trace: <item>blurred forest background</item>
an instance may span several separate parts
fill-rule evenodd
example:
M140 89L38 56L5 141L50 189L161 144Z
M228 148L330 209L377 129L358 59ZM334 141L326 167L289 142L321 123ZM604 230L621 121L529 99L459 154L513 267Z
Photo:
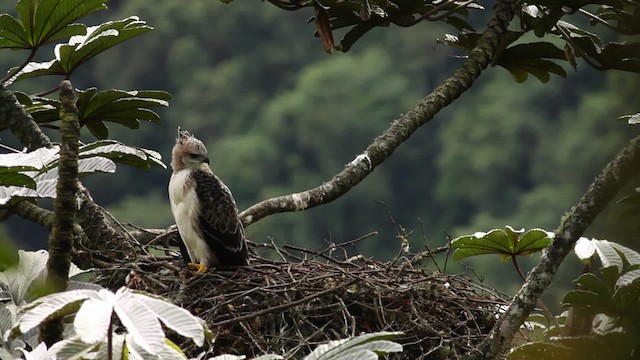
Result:
M110 1L109 10L96 15L95 23L137 15L156 30L116 47L83 67L73 78L77 88L160 89L174 95L169 108L160 110L163 120L160 124L143 124L137 131L111 126L110 136L127 144L161 151L168 166L177 125L201 138L209 148L213 169L233 191L241 210L272 196L307 190L331 178L395 118L429 92L461 64L463 52L435 42L455 30L441 23L423 23L410 28L393 27L371 31L347 53L325 54L307 19L314 15L312 10L289 13L261 1L235 1L228 5L215 0L142 0ZM401 246L389 214L408 231L413 251L421 251L426 237L433 247L446 244L446 233L454 236L506 226L555 230L564 212L574 205L597 173L634 133L634 129L615 119L620 115L638 112L639 75L611 71L603 74L579 62L576 73L571 68L567 79L553 77L546 85L533 78L518 85L504 68L488 69L465 95L420 130L359 186L333 203L300 213L276 214L249 227L247 233L252 241L294 244L311 249L325 248L328 242L341 243L377 230L380 234L362 241L354 251L383 260L393 258ZM120 165L116 174L95 175L85 181L95 199L121 221L144 227L165 228L173 223L166 189L171 170L154 169L148 172ZM588 236L617 241L638 250L634 226L618 219L621 207L613 203L591 228ZM13 219L0 230L24 248L41 247L47 234L30 222ZM509 290L519 287L516 277L496 276L509 271L492 256L468 260L478 275ZM11 88L39 92L55 85L39 78L18 83ZM0 58L3 70L23 62L24 52ZM473 25L483 29L489 12L479 12L471 17ZM0 2L0 12L14 13L14 1ZM576 278L580 267L574 260L566 277ZM52 52L41 51L37 62L52 59ZM461 264L449 265L452 271L466 271ZM635 180L621 196L632 192Z

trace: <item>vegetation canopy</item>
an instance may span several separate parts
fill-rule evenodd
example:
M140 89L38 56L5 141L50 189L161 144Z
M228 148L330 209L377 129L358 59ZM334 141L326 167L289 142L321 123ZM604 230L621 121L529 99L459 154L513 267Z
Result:
M0 220L16 216L39 224L49 231L48 252L10 257L0 278L1 355L5 358L55 356L70 351L76 357L200 359L213 354L220 359L249 355L264 359L297 358L306 353L309 359L377 359L379 354L402 359L492 359L504 357L534 359L542 353L560 357L586 349L602 358L611 350L601 344L614 344L619 357L637 358L640 351L638 340L640 255L631 249L606 240L587 240L581 236L629 180L640 172L640 137L631 140L613 156L593 151L599 137L586 147L605 164L574 207L570 206L553 233L535 225L526 232L508 225L459 237L432 251L423 232L424 251L410 253L409 232L388 215L398 234L386 247L400 250L391 263L348 253L361 238L337 245L332 239L324 250L312 251L297 247L253 242L252 264L232 270L221 268L198 277L186 271L176 248L182 243L175 228L149 229L124 224L104 209L85 185L87 175L116 172L116 163L144 169L167 169L159 152L110 139L117 131L124 135L146 123L157 124L172 97L163 90L100 89L93 84L81 89L73 85L96 80L81 73L89 61L123 61L103 52L124 48L126 43L154 29L131 14L91 26L76 21L106 9L106 0L17 0L14 11L0 15L0 51L16 51L24 57L14 63L0 81L0 131L10 133L23 151L4 145L0 160ZM239 145L229 141L244 156L266 156L236 169L247 180L280 173L282 182L260 193L259 201L238 214L245 227L279 213L303 211L328 204L356 189L419 129L471 88L486 69L501 65L519 83L532 75L545 84L553 74L563 77L581 61L595 69L640 73L640 45L633 36L640 34L640 3L636 0L519 1L496 0L486 26L477 30L469 15L486 10L474 0L268 0L283 10L313 9L312 23L325 51L350 51L376 28L394 25L408 28L424 21L442 22L456 31L442 36L439 42L465 52L456 71L394 120L398 98L411 85L394 71L400 68L378 48L359 55L374 67L345 60L343 69L325 73L320 64L299 77L295 89L279 95L277 104L262 111L260 95L239 97L244 71L254 71L255 61L224 61L224 72L191 72L191 62L204 61L206 50L194 57L161 49L163 63L189 75L189 81L173 80L193 93L195 105L227 99L223 107L255 122L221 124L186 115L199 112L186 106L176 116L223 134L226 130L246 141ZM501 187L517 181L519 193L541 191L541 185L567 186L563 177L543 167L537 175L511 163L539 156L547 162L564 155L568 164L593 159L571 152L573 144L542 115L516 128L505 114L511 93L499 86L490 94L501 107L494 126L475 128L474 117L450 133L455 151L444 140L437 169L446 181L419 185L405 200L409 203L421 202L417 196L439 186L440 203L454 202L493 209L486 214L506 214L516 196ZM445 274L449 254L456 260L488 255L511 260L524 285L510 298L465 277ZM577 242L576 252L586 269L562 300L569 312L554 317L540 298ZM207 38L182 42L184 48L242 51L234 41ZM331 172L327 180L288 170L296 163ZM76 271L72 261L107 289L68 280ZM639 197L635 194L620 201L628 206L621 216L637 220ZM323 133L342 141L352 160L344 160L338 149L319 141ZM583 112L588 131L600 136L594 105ZM185 23L164 22L168 33L192 24L205 12L192 11ZM327 216L347 223L367 206L359 206ZM526 276L517 258L543 253ZM112 74L145 73L148 68L119 64ZM500 149L482 157L474 145L495 141ZM385 180L390 188L405 186L405 172ZM255 124L272 136L237 135ZM400 168L416 176L423 170L419 160ZM638 124L638 114L623 114L624 126ZM275 76L267 70L261 79L273 91ZM182 16L185 4L157 1L149 6L178 6ZM39 90L19 92L16 87L34 81ZM200 88L221 90L205 102ZM361 92L368 95L346 103L341 97ZM253 16L241 25L260 31ZM425 270L426 260L433 260L437 273ZM361 136L369 143L361 149L353 139ZM51 78L62 81L47 90L44 84ZM375 104L385 110L386 118L369 108ZM336 96L322 86L335 81ZM493 109L485 98L477 112ZM272 149L288 145L286 157ZM433 257L446 253L443 268ZM302 112L309 112L307 123L297 122ZM546 146L534 147L543 138L553 138ZM319 102L332 104L311 114ZM539 309L544 320L528 318ZM130 189L145 187L127 179ZM332 38L339 32L345 35L338 44ZM153 68L150 79L162 83L159 77ZM478 174L492 178L480 185ZM235 80L218 83L221 74ZM83 130L92 141L80 142ZM603 264L600 270L592 265L596 258ZM459 172L465 162L472 170ZM354 128L340 128L341 120ZM544 324L544 332L530 329ZM537 205L529 216L543 208Z

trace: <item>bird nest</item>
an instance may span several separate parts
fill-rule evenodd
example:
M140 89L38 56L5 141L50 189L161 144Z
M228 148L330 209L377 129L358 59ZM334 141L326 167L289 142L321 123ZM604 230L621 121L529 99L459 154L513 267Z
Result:
M97 282L115 289L123 284L163 296L204 319L215 336L212 354L246 354L248 358L268 353L284 355L288 359L300 359L318 345L330 341L378 331L399 331L404 334L396 340L405 347L402 353L390 355L388 359L465 359L486 335L495 322L497 311L503 302L495 291L465 277L426 270L419 262L429 254L417 254L411 258L403 257L393 262L380 262L360 256L348 258L344 255L338 258L297 248L297 254L270 244L262 244L272 255L276 253L280 260L271 260L261 251L261 256L253 255L249 266L233 270L212 270L203 274L191 275L178 256L137 256L137 260L102 267ZM177 339L190 353L202 352L183 339Z

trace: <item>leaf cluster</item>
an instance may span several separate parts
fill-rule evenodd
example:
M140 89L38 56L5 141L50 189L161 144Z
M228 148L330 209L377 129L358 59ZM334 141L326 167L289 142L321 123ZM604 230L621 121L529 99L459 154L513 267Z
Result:
M510 226L506 226L505 229L494 229L487 232L478 232L474 234L462 236L455 239L451 242L451 247L455 250L453 254L453 260L460 260L472 256L491 254L498 254L504 262L516 256L530 255L542 250L550 245L552 241L550 234L546 231L541 229L531 229L525 232L524 229L516 230Z
M583 261L590 262L592 258L598 257L603 266L600 270L600 276L590 272L584 273L574 281L578 288L565 294L562 304L575 310L591 322L589 333L576 336L561 336L549 337L545 341L528 343L513 349L508 358L512 360L517 359L539 359L552 357L563 358L602 358L631 359L633 350L639 346L640 322L640 253L619 244L605 240L581 238L575 246L575 253ZM551 327L547 332L554 333L558 330Z
M585 23L579 18L572 23L563 19L575 14L584 17L593 25L598 25L624 36L640 35L640 10L638 2L619 0L577 0L568 2L553 0L535 0L517 4L520 29L509 31L492 63L508 70L517 82L525 82L531 74L543 83L548 82L551 74L567 77L566 69L557 62L567 62L575 69L577 65L577 58L582 58L589 65L599 70L615 69L640 73L640 42L607 42L595 33L584 29L575 24ZM274 5L287 10L297 10L304 7L313 6L316 10L316 16L312 19L316 26L316 35L320 36L327 52L334 48L347 52L359 38L371 29L392 24L404 27L411 26L423 21L443 21L457 29L458 34L447 34L438 42L471 51L482 35L466 21L470 9L484 9L475 1L384 0L380 1L364 0L337 1L325 0L270 0ZM517 42L528 32L549 40L525 43ZM333 32L343 28L349 28L338 45L334 45Z
M30 153L13 153L0 155L0 180L3 185L0 188L0 206L10 206L23 199L56 198L56 183L58 178L59 146L55 146L51 148L40 148ZM155 151L126 145L114 140L102 140L80 146L78 156L79 175L89 175L97 172L112 173L116 170L116 162L147 169L153 166L167 167L161 162L161 155Z
M47 0L39 1L19 0L16 6L17 17L6 14L0 15L0 49L23 49L31 50L24 63L10 69L1 82L6 87L15 82L35 77L60 75L67 79L83 64L109 49L126 41L152 30L145 22L134 16L122 20L106 22L95 26L88 26L73 21L96 11L106 9L105 0ZM105 139L109 136L105 121L120 124L132 129L138 129L140 121L159 122L159 115L150 108L168 106L169 94L162 91L130 91L114 90L98 91L95 87L84 90L78 90L78 109L81 126L86 126L97 139ZM18 100L40 125L49 126L59 119L60 101L40 96L15 93ZM54 59L43 62L32 61L36 53L44 44L64 40L54 46ZM6 129L6 124L1 124L0 130Z
M16 82L35 77L60 75L69 80L78 67L107 50L153 29L136 17L129 17L123 20L106 22L93 27L74 22L82 17L99 10L106 9L105 0L45 0L39 1L19 0L16 5L16 16L5 14L0 15L0 49L25 49L30 51L24 63L11 69L0 82L4 88ZM168 106L170 95L164 91L146 90L141 91L99 90L94 87L76 91L77 98L76 105L80 126L85 127L100 141L81 146L79 153L79 171L82 176L98 172L114 173L116 161L145 169L155 166L166 167L161 161L161 155L154 151L125 145L116 141L107 140L109 133L106 123L116 123L131 129L138 129L141 121L158 123L161 116L151 108ZM48 197L55 197L55 188L58 172L58 147L38 149L29 153L0 154L0 206L10 206L21 200ZM13 92L25 111L42 127L56 128L60 119L61 101L44 96ZM54 48L54 59L46 62L33 62L34 55L43 45L60 41ZM8 123L1 122L0 131L8 128Z

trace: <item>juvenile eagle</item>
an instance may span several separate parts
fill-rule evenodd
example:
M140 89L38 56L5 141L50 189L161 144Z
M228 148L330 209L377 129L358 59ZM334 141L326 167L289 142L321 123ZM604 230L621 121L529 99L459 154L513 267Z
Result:
M206 271L208 267L226 267L247 265L248 255L243 226L238 216L238 210L234 199L229 189L211 170L206 148L203 143L188 132L178 128L178 136L172 151L172 159L171 164L173 172L168 187L171 206L178 230L190 258L190 266L196 268L198 273Z

